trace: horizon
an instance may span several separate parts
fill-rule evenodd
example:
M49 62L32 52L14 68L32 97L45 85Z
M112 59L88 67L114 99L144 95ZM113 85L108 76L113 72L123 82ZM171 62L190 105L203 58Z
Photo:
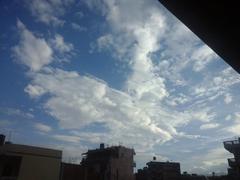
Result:
M0 1L1 34L0 39L1 44L0 77L1 82L0 105L0 133L4 134L16 143L55 148L63 150L63 160L72 157L78 157L88 149L96 149L101 142L108 144L122 144L127 147L132 147L136 150L135 161L139 170L154 156L160 161L173 161L181 163L181 171L200 174L227 173L227 158L233 156L224 149L222 142L239 136L240 128L239 93L240 85L240 75L227 64L174 16L156 0L124 0L120 1L112 0L89 0L85 2L81 0L30 0L16 1Z

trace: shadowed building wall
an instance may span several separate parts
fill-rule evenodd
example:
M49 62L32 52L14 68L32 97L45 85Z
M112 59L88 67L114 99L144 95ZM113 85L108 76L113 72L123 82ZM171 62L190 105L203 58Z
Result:
M229 169L228 167L228 175L233 179L237 179L239 180L240 178L240 138L237 139L239 140L225 141L224 144L224 148L234 155L234 158L232 158L228 159L228 163L230 167Z
M149 166L142 169L142 170L140 169L136 175L136 180L180 180L181 176L180 167L180 163L172 162L163 162L151 161L147 163L147 166Z
M103 144L101 144L100 149L90 150L86 153L84 154L85 156L82 161L81 164L83 166L85 179L83 180L134 180L134 171L133 173L134 164L133 157L135 153L133 149L131 149L121 146L115 146L106 148L105 149Z
M59 180L62 152L57 150L50 149L31 146L15 144L7 143L0 145L0 180L3 179L9 178L13 180L15 179L18 180Z

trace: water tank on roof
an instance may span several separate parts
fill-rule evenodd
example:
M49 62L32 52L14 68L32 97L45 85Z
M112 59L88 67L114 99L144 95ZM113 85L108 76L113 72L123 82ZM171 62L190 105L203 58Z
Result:
M4 145L5 143L5 135L1 134L0 135L0 146Z
M100 149L104 149L105 147L104 148L104 143L101 143L100 145Z

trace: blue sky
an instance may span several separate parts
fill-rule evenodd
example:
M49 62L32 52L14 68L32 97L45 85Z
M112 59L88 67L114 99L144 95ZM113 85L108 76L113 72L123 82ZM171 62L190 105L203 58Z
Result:
M89 149L98 147L99 143L104 142L110 146L120 144L135 148L137 167L141 168L155 155L159 161L180 161L182 170L197 173L208 173L214 171L218 173L226 172L227 166L227 157L232 157L223 148L222 141L239 135L240 125L239 97L240 79L238 74L180 22L155 0L90 0L86 1L64 0L30 0L16 1L0 1L1 14L0 53L0 80L1 84L0 103L0 132L8 135L11 131L11 140L15 142L55 148L63 150L63 160L68 161L79 161L82 153Z

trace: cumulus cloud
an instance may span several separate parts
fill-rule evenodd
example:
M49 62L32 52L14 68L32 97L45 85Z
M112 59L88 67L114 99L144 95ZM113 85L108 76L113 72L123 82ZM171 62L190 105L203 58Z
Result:
M77 136L87 140L92 143L98 143L104 141L110 143L123 142L128 145L133 146L144 151L151 150L155 144L161 144L172 139L174 137L193 139L199 138L199 136L187 134L183 132L178 132L177 128L182 126L191 121L195 120L206 122L210 121L214 118L214 114L210 113L210 109L203 109L196 111L193 109L183 112L176 111L155 103L150 102L143 99L138 99L127 92L117 90L109 87L107 83L93 77L83 76L74 71L66 71L59 69L45 68L45 70L34 75L33 80L30 85L33 89L41 87L43 93L34 93L27 91L32 97L39 97L47 93L49 98L44 104L45 111L58 120L61 127L68 130L76 130L72 136ZM92 130L81 134L81 130L96 123L102 123L105 130L101 133L96 133Z
M229 115L225 118L227 121L231 121L231 125L229 122L229 125L224 128L223 127L223 131L230 133L233 136L239 136L240 128L240 114L239 112L235 112L234 115L234 116Z
M38 130L42 132L49 132L53 129L49 126L41 123L36 123L34 127Z
M24 24L19 20L17 22L17 27L19 31L20 36L20 40L19 44L14 47L13 48L14 55L16 59L19 63L23 64L30 68L31 71L38 71L44 66L50 64L53 60L53 56L52 58L53 53L51 48L48 44L45 39L36 36L26 28Z
M61 26L63 25L65 21L59 18L61 17L65 14L66 10L74 1L72 0L29 0L25 0L25 2L30 11L35 18L36 16L36 20L46 24L48 25L52 24L56 26Z
M140 2L130 3L126 1L122 1L118 3L114 1L104 1L107 8L106 18L111 26L113 35L106 34L98 39L98 44L101 50L114 44L118 58L129 58L132 71L126 83L125 88L131 95L138 99L142 99L152 101L158 101L169 95L166 89L164 79L160 76L156 74L153 62L150 56L159 49L159 41L165 29L165 18L155 5L150 6L146 1Z
M33 97L38 97L45 93L44 89L42 87L35 85L37 86L33 86L30 84L23 90L31 96L29 97L35 98Z
M56 34L54 39L51 40L51 42L55 50L63 54L63 53L67 53L73 50L73 44L69 43L67 43L64 41L64 37L58 34Z

